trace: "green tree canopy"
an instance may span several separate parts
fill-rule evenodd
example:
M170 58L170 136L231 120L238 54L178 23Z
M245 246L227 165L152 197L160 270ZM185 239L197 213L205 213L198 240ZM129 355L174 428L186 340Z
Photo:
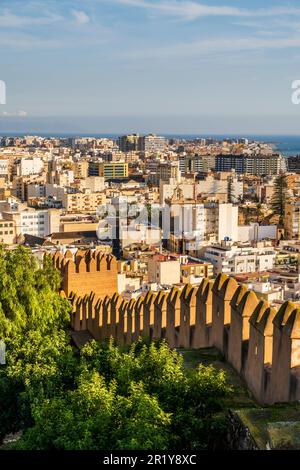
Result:
M271 204L274 214L279 215L279 226L282 227L284 223L285 209L286 204L289 202L290 198L288 192L288 188L287 179L285 175L281 174L276 179L274 183L274 191L272 199Z
M0 339L5 341L7 350L6 364L0 367L0 442L7 433L23 430L23 437L10 447L17 449L151 449L155 450L209 448L217 435L223 431L222 424L216 416L223 410L224 400L230 391L227 385L224 373L209 367L200 366L195 370L188 370L184 368L182 355L171 349L165 341L153 342L140 339L128 349L118 348L111 339L107 344L92 340L80 350L72 347L69 332L70 303L58 295L57 291L60 281L59 273L46 261L43 267L38 266L28 251L22 247L12 251L0 249Z
M39 400L32 401L32 415L33 423L15 447L19 449L103 449L131 449L166 450L171 448L194 449L206 449L223 429L216 416L223 408L223 402L229 392L224 373L209 367L199 366L197 370L186 371L183 366L182 355L169 349L165 341L147 344L141 340L132 345L128 351L124 351L114 345L112 339L108 345L92 341L81 350L74 376L75 385L67 390L61 389L54 394L42 395Z
M73 354L69 342L69 336L67 332L69 321L70 306L69 302L58 295L56 289L60 284L60 274L46 263L44 267L39 267L29 251L21 247L11 251L5 251L1 246L0 251L0 339L4 341L6 346L6 366L0 366L0 389L1 393L0 408L0 439L8 432L18 430L30 414L28 396L34 396L36 392L51 389L56 390L59 385L59 380L63 367L61 363L63 357L66 364L66 357Z

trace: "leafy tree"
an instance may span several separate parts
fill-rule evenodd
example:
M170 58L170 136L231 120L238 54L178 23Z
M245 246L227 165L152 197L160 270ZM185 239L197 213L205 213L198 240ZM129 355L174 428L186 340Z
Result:
M145 392L142 384L131 384L128 391L128 396L117 395L117 384L113 380L107 386L104 379L97 371L90 374L84 374L79 377L78 388L58 397L47 399L33 408L33 414L35 421L35 426L26 433L23 440L16 445L18 449L62 449L66 450L83 449L162 449L167 449L169 417L159 406L158 400Z
M164 450L171 448L198 449L207 448L216 437L224 431L224 420L218 419L218 414L223 408L223 400L229 392L224 373L209 367L200 366L197 370L186 372L183 366L182 356L169 348L165 341L147 344L140 339L125 352L110 342L106 345L91 340L81 351L75 389L61 392L50 398L45 397L33 405L32 409L34 424L25 434L23 439L15 446L20 449L150 449Z
M171 415L163 411L156 396L146 393L142 382L137 384L133 382L129 388L129 397L120 397L118 401L117 412L122 425L117 427L113 437L116 442L117 449L124 450L130 449L141 450L167 450L170 437L169 435L170 431Z
M30 420L30 396L37 398L39 394L56 390L62 380L61 374L64 369L61 365L62 357L70 355L71 351L67 329L69 322L70 305L66 300L61 298L54 290L59 284L59 274L48 266L44 268L39 267L29 251L21 247L12 251L5 251L1 246L0 251L0 339L5 341L6 349L6 365L0 367L0 388L3 392L5 398L0 400L0 415L1 419L0 434L0 439L8 432L17 430Z
M181 448L194 450L205 449L212 446L215 441L222 440L224 431L226 428L226 420L219 414L222 410L224 405L224 399L231 390L226 384L226 379L224 371L218 371L212 367L200 365L197 370L192 372L189 377L184 397L184 404L174 412L173 430L174 428L173 437L177 429L182 429L181 433L177 440L180 444Z
M0 367L0 442L7 433L22 430L24 436L10 447L17 449L130 449L166 450L171 448L186 449L199 449L211 447L213 440L224 431L224 419L218 418L224 407L224 400L230 391L227 385L224 373L209 367L200 366L197 370L188 370L184 368L182 355L171 349L165 341L152 342L144 339L139 340L126 350L116 347L113 340L106 343L91 341L79 351L71 347L68 331L69 325L70 303L56 293L60 283L59 273L46 261L40 268L27 249L19 248L13 251L6 251L0 247L0 338L5 341L7 350L6 365Z

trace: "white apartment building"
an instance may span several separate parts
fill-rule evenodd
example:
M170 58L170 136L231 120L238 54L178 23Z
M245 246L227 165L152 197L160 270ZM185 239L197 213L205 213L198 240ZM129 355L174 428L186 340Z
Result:
M251 247L251 246L233 244L229 242L223 242L220 244L210 246L205 249L204 254L205 259L213 264L215 272L215 274L224 273L228 275L253 272L262 272L272 270L275 264L276 253L272 246Z
M255 282L251 282L245 283L245 284L249 290L253 290L257 295L259 299L262 299L267 301L268 302L280 301L284 301L284 290L283 286L279 286L268 281L264 282L261 282L257 281Z
M7 159L1 159L0 162L0 177L7 176L8 176L9 166L9 160Z
M172 204L170 210L171 222L172 230L176 236L180 236L191 239L195 237L200 241L202 241L205 239L206 227L206 213L208 212L204 204L199 204L191 202L188 202L180 204Z
M220 242L227 239L233 241L233 242L238 241L238 206L233 206L235 205L231 204L220 204L217 206L218 210L217 217L217 227L218 241Z
M3 219L15 221L16 227L16 234L17 236L26 234L41 237L45 237L51 233L59 231L60 221L60 211L55 209L43 210L35 210L27 208L23 210L18 211L14 211L2 212Z
M210 203L208 204L188 203L171 205L171 218L173 221L173 227L175 235L179 236L192 240L196 238L199 244L214 235L219 243L224 240L238 241L238 207L231 204L222 204Z
M32 157L34 158L21 158L16 164L16 169L15 167L16 175L17 176L26 176L39 174L43 172L44 168L44 162L41 158L37 157Z
M105 190L105 181L104 177L96 176L90 176L80 181L80 189L87 189L91 191L93 193L100 192Z
M129 225L120 225L120 240L121 248L124 248L134 243L142 243L148 245L157 245L161 243L161 229L156 227L152 227L139 223L133 223Z
M250 225L238 226L238 242L261 241L265 239L276 240L277 236L277 225L259 225L258 223L254 223Z

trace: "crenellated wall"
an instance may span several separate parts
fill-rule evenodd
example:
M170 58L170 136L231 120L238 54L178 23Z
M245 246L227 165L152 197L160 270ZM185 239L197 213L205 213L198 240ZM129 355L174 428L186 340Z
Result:
M104 253L100 251L84 250L79 250L74 254L68 249L64 255L60 251L56 251L55 254L45 255L49 256L54 267L60 270L62 278L62 289L65 293L67 297L73 292L82 297L88 295L92 292L99 298L104 298L107 296L112 296L118 289L118 278L117 261L115 257Z
M88 330L95 339L103 340L113 336L119 345L129 345L141 335L148 336L152 339L166 338L171 347L200 348L215 346L244 379L252 393L261 404L268 404L300 400L300 306L290 302L285 302L278 311L273 308L265 301L259 301L254 293L241 286L233 279L221 274L213 281L204 279L198 289L187 285L180 291L175 287L168 293L156 293L150 292L137 300L125 301L117 294L100 299L94 292L81 298L71 292L68 297L73 307L71 323L74 330Z

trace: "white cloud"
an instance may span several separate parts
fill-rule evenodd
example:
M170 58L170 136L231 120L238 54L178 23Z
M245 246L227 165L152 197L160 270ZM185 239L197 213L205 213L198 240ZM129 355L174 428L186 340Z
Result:
M0 28L20 28L28 26L43 25L52 24L50 23L55 23L62 20L61 16L53 14L49 14L46 16L25 16L17 15L8 10L4 10L0 15Z
M8 29L11 28L23 28L27 26L42 26L60 22L65 24L66 19L58 14L50 13L46 15L42 16L32 16L18 15L7 9L0 12L0 27ZM75 10L71 11L73 18L77 24L85 24L90 22L89 16L83 11Z
M90 22L90 18L89 17L84 11L72 10L72 14L75 20L78 24L86 24Z
M234 37L230 38L222 38L201 40L188 43L179 43L165 47L137 50L131 52L126 54L126 58L136 59L149 58L169 58L173 57L179 59L179 58L196 57L216 53L237 52L250 51L295 48L300 47L300 37L285 37L281 38L265 37L247 37L241 38Z
M4 111L0 113L0 116L7 117L27 117L28 115L28 113L27 112L23 110L18 110L20 111L12 112Z
M262 9L252 10L234 7L205 5L191 0L185 0L181 1L177 0L162 0L153 2L146 0L108 0L122 5L141 8L151 11L155 11L159 13L166 14L188 20L194 20L201 17L210 16L248 17L262 17L288 15L300 15L300 8L286 7L281 7L266 9Z
M63 42L58 39L51 39L33 36L33 35L16 32L10 33L10 34L2 32L0 35L0 47L14 48L22 50L29 49L52 48L62 47Z
M181 2L174 0L163 0L156 2L152 2L145 0L113 0L118 4L146 9L151 11L155 11L159 13L167 14L185 19L190 20L205 16L241 16L241 10L237 8L233 7L220 6L220 7L209 6L200 4L193 1L185 1Z
M60 34L52 35L52 37L45 37L41 35L24 33L23 31L9 31L11 32L0 31L0 47L2 50L9 49L25 51L25 50L52 49L62 48L73 49L80 46L83 47L100 46L108 43L111 39L111 30L103 28L99 31L99 28L96 35L93 30L81 35L80 28L74 28L74 24L72 24L71 34Z

